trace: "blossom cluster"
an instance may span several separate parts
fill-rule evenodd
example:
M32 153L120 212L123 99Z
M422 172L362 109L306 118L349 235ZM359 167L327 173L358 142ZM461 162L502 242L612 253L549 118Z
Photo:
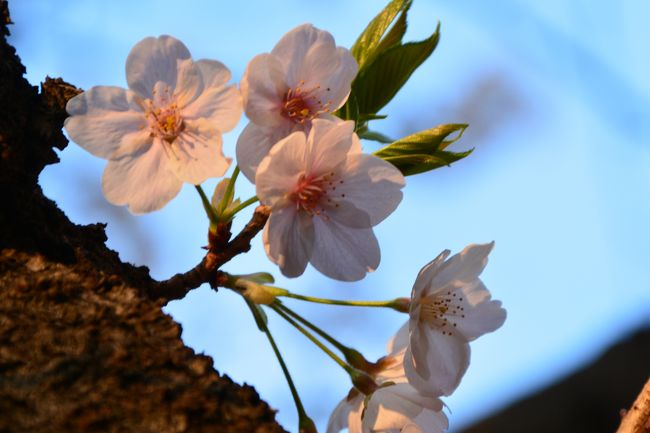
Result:
M470 245L460 253L448 258L450 253L447 249L421 270L414 284L411 295L408 321L397 333L388 344L388 354L378 361L375 377L377 389L365 396L354 388L335 409L329 421L327 433L336 433L347 426L350 433L384 432L437 433L445 431L448 425L440 397L452 394L469 366L470 356L469 342L500 327L505 322L506 312L499 301L492 300L489 292L478 277L487 263L487 256L494 245L490 244Z
M218 185L211 203L203 200L212 225L227 224L245 205L257 201L271 211L263 232L263 243L267 256L287 278L303 275L308 263L328 277L343 281L359 281L380 265L380 247L372 228L388 217L401 202L406 172L395 161L420 162L426 159L421 147L396 146L410 153L402 155L387 147L386 158L363 152L359 134L368 129L364 121L341 116L361 67L351 50L337 46L332 35L307 23L288 32L270 52L252 58L238 86L229 83L232 75L222 63L214 60L193 60L185 44L170 36L149 37L136 44L126 60L127 89L97 85L68 101L65 128L71 139L94 155L109 160L101 182L106 199L116 205L126 205L135 215L160 209L178 194L184 182L199 187L206 179L224 176L233 161L222 152L222 134L234 129L244 111L249 121L237 141L235 174ZM502 326L506 314L499 301L494 301L479 278L493 245L471 245L451 258L446 250L419 272L408 301L386 305L409 313L409 319L388 345L388 354L375 363L363 362L344 366L353 378L353 388L332 414L326 431L333 433L347 427L351 433L382 432L443 432L448 424L440 398L454 393L469 365L471 341ZM239 291L251 303L268 305L283 314L289 311L275 298L289 295L288 291L263 285L273 280L261 274L226 278L225 286ZM232 199L234 184L239 170L256 187L256 196L246 202ZM410 2L393 11L406 13ZM450 143L438 139L440 150Z

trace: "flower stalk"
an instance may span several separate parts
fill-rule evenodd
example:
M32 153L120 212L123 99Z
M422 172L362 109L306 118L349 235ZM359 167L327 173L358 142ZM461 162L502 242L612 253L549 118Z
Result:
M264 317L262 317L257 309L258 307L246 298L244 298L258 326L265 334L277 358L290 389L298 413L299 421L299 433L317 433L313 420L307 415L296 388L287 366L267 325Z
M341 343L333 337L311 322L298 314L278 300L276 300L273 305L280 309L287 314L310 329L338 349L343 355L347 363L353 367L368 373L376 372L377 365L369 361L358 351Z

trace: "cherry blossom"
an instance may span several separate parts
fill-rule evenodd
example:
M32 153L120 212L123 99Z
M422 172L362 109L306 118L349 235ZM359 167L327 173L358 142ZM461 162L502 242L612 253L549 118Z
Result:
M279 266L284 276L295 277L302 275L308 262L328 277L346 281L357 281L379 266L380 252L372 228L387 217L401 201L404 178L394 166L374 156L361 153L360 141L353 131L353 122L335 122L316 118L308 135L300 131L295 132L279 142L261 162L256 177L257 195L261 203L271 207L271 214L262 236L268 257Z
M404 326L397 335L394 350L405 348L404 363L405 372L410 384L422 393L430 395L449 395L455 390L468 367L470 358L469 342L484 334L498 329L505 322L506 312L499 301L491 300L491 294L478 278L487 263L487 257L495 244L470 245L461 252L448 259L450 252L446 249L434 260L422 268L413 286L408 329Z
M261 54L253 58L248 65L241 83L245 111L250 121L238 139L236 151L239 168L251 182L255 182L255 173L259 164L276 142L296 131L309 132L313 119L320 118L337 119L330 114L345 104L358 68L355 60L348 50L342 47L337 47L331 34L307 24L295 28L284 35L270 53Z
M330 417L328 424L327 433L336 433L347 427L350 433L440 433L448 429L448 420L443 411L443 404L437 396L420 394L407 380L405 374L403 362L406 348L399 339L403 339L404 335L398 335L389 342L388 348L389 354L378 362L383 367L377 373L375 379L379 386L372 394L366 396L354 388L349 392L348 396L339 403Z
M230 77L230 71L218 61L208 60L193 61L187 48L178 39L168 36L146 38L135 45L129 54L126 63L126 76L129 89L109 86L94 87L71 99L66 108L70 115L65 122L65 129L72 140L94 155L109 160L103 176L103 191L108 201L116 205L127 205L130 211L137 214L150 212L161 208L179 192L183 182L198 184L210 177L222 176L229 166L231 160L223 155L221 133L233 129L242 113L241 97L235 86L226 84Z

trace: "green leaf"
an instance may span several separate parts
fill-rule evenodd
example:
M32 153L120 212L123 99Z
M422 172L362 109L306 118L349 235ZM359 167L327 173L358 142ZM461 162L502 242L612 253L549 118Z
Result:
M401 44L404 35L407 29L407 14L412 4L412 0L408 0L404 5L400 14L397 20L390 30L382 39L373 54L378 54L396 45Z
M473 149L467 151L457 153L446 151L436 151L433 155L419 154L407 155L384 157L383 159L392 164L400 170L404 176L408 176L418 174L436 169L444 166L448 166L452 163L464 158L472 153Z
M446 124L413 134L396 141L375 152L373 154L393 164L405 175L412 175L432 170L443 166L447 166L469 155L473 149L465 152L451 152L443 150L460 138L469 125L463 124Z
M406 82L412 74L431 54L437 45L440 35L440 23L435 32L428 38L422 41L396 45L376 55L371 62L361 69L352 84L351 97L353 96L360 116L375 114L390 101Z
M394 141L394 140L381 133L375 131L371 131L366 129L365 131L361 132L358 134L361 139L363 139L375 141L382 143L390 143Z
M399 12L405 8L406 4L410 4L410 0L392 0L368 25L351 48L352 54L355 58L361 69L365 62L372 54L379 45L382 37Z

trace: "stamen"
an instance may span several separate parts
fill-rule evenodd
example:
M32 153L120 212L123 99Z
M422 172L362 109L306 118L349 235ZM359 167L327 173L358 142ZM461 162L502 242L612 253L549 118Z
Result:
M423 297L420 301L420 315L419 320L423 322L428 322L440 331L444 335L452 335L453 333L444 329L455 328L458 326L458 322L465 317L463 303L463 298L454 292L448 291L445 293L440 293Z
M295 188L289 195L290 200L294 202L297 211L303 211L312 216L316 215L326 219L330 218L326 214L326 208L321 204L326 203L330 208L332 205L332 200L330 195L328 194L332 184L331 179L335 176L335 172L331 172L318 176L311 176L304 174L301 175ZM334 203L334 207L338 207L339 203Z
M301 80L297 86L288 90L284 98L284 102L282 110L282 115L297 123L302 124L313 119L321 114L329 112L332 104L331 99L324 103L319 99L321 86L317 85L308 89L303 89L305 81ZM331 91L328 87L325 91Z

